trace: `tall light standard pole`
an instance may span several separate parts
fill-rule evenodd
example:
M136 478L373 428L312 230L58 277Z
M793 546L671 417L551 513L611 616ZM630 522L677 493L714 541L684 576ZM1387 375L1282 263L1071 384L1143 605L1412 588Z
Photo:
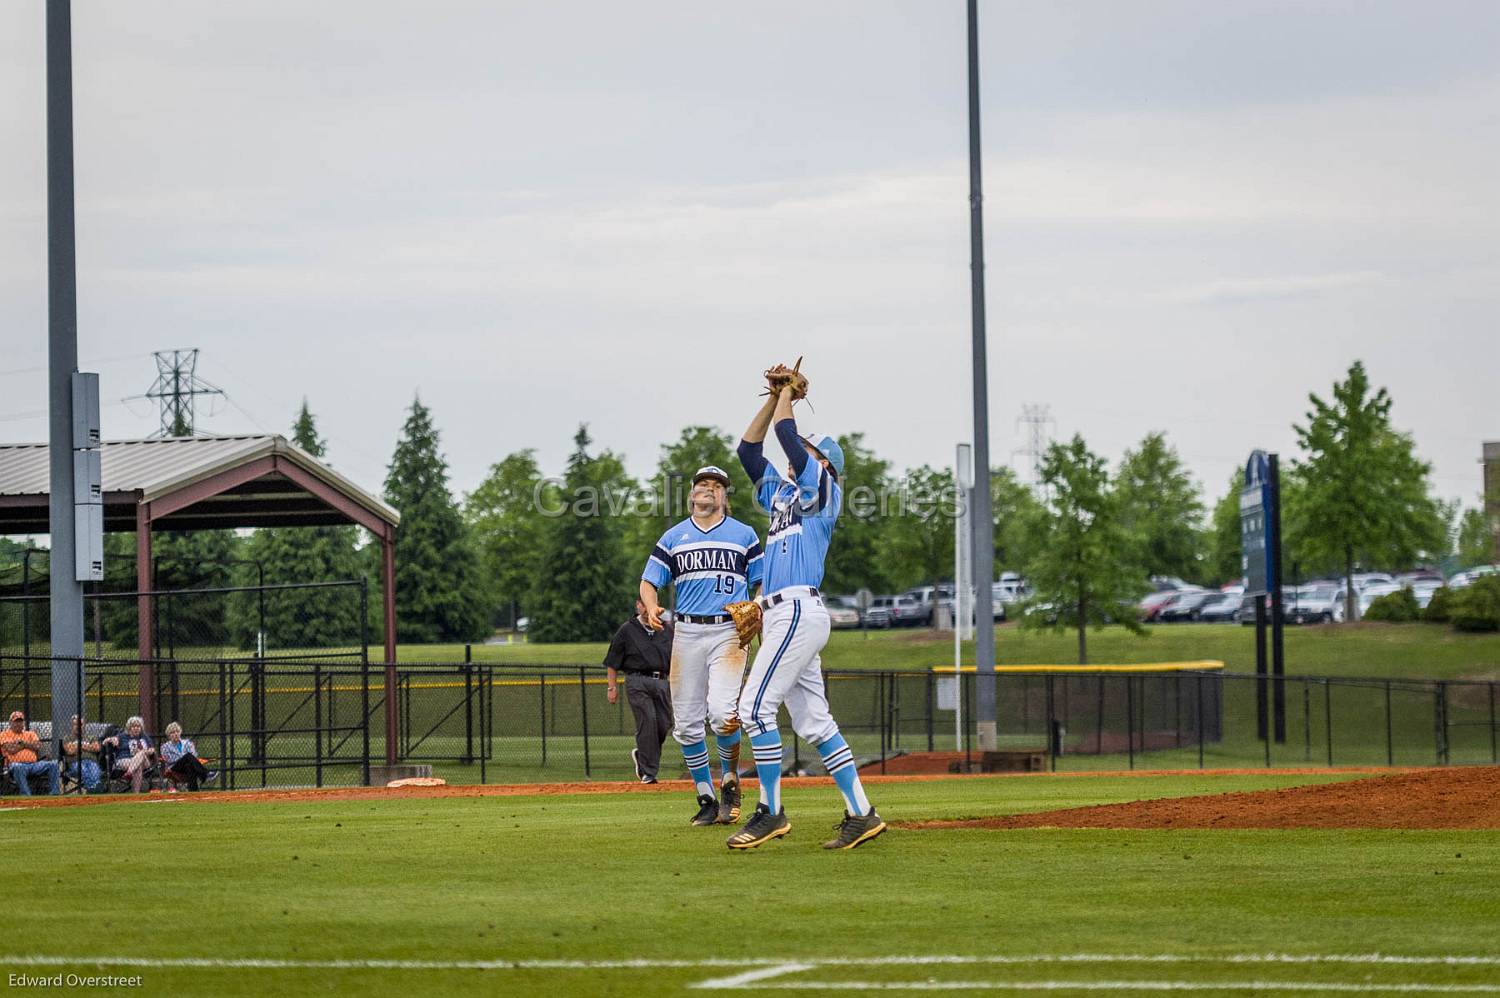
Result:
M991 615L993 572L993 518L990 488L989 429L983 236L982 185L977 0L967 0L972 330L974 448L973 452L972 565L975 590L976 732L980 751L993 751L997 745L994 629Z
M78 703L84 639L83 585L76 576L73 375L77 368L77 339L70 0L46 0L46 66L48 209L50 540L51 707L53 741L61 738Z

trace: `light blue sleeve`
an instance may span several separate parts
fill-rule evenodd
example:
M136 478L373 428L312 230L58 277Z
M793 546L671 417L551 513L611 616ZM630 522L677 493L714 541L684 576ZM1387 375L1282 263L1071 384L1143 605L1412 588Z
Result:
M659 539L648 559L642 572L641 579L659 588L667 584L672 578L670 553L668 547L670 530Z
M755 492L757 504L764 510L768 512L772 510L774 498L782 483L782 479L771 464L767 462L764 467L762 477L755 483Z

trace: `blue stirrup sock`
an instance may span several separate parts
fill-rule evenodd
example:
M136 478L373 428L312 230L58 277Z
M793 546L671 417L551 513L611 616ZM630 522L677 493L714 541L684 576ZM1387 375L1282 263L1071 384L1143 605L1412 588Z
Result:
M722 770L722 775L726 777L732 774L738 779L738 766L741 736L739 730L732 733L716 735L717 748Z
M781 812L780 786L783 752L779 730L774 729L751 736L751 741L760 787L760 802L766 805L773 815Z
M716 796L713 785L708 752L705 741L701 740L693 743L682 745L683 756L695 786L696 793L700 796Z
M836 733L817 747L826 769L834 779L847 804L849 813L861 816L869 813L871 806L859 779L852 752L841 733Z

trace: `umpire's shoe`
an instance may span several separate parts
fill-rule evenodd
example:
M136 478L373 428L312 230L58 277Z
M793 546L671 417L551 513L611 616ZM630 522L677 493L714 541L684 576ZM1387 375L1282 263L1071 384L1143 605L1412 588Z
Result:
M791 826L783 810L773 817L765 803L757 804L751 820L740 830L727 840L727 848L743 850L755 848L768 841L789 834Z
M717 820L719 824L731 824L738 820L741 814L741 806L742 798L739 780L735 774L726 774L721 784L718 815Z
M843 820L835 827L839 833L835 838L823 844L823 848L832 850L837 849L843 850L852 849L876 837L886 830L887 826L872 807L868 814L861 816L851 815L847 811Z
M719 802L712 795L706 794L698 797L699 809L691 820L692 825L698 827L711 826L718 823L720 810Z

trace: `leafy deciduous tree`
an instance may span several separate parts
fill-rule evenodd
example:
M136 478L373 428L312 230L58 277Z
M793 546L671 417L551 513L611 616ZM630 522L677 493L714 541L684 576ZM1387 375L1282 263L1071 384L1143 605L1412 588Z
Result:
M1077 627L1080 665L1087 662L1087 627L1116 622L1140 634L1134 603L1145 587L1144 574L1135 559L1136 551L1120 524L1116 499L1104 459L1089 450L1083 438L1076 434L1069 443L1052 443L1044 457L1042 473L1049 494L1045 542L1033 564L1029 580L1034 593L1024 622L1032 626Z

